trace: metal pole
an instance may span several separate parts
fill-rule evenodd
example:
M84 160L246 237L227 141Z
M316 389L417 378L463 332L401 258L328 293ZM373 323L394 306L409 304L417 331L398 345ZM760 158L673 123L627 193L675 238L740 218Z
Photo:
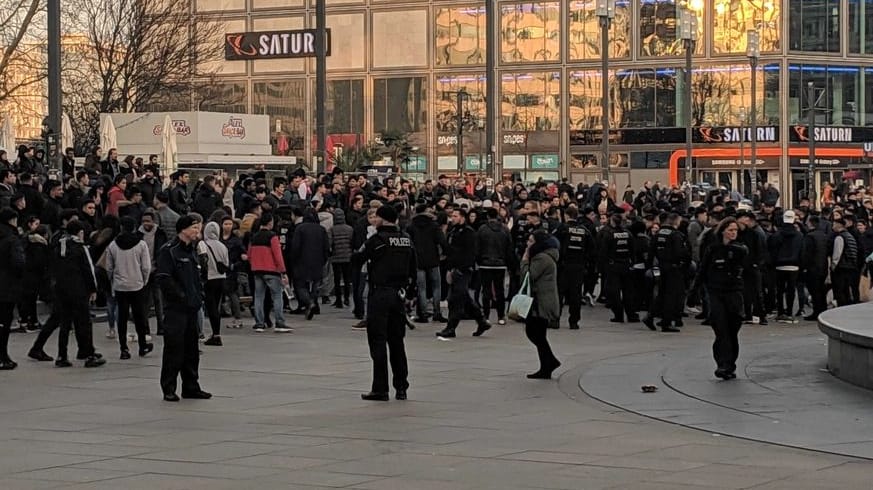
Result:
M463 102L467 92L462 88L457 93L457 105L456 109L457 113L456 115L457 121L457 139L456 148L458 164L458 171L462 174L465 167L463 142L464 122Z
M601 38L601 69L602 99L601 103L602 109L602 166L604 179L609 183L610 174L609 124L609 90L608 75L609 65L608 52L609 44L608 42L611 19L607 16L600 16Z
M48 60L48 125L49 141L54 143L54 154L51 147L46 148L50 168L60 169L60 159L63 149L58 148L60 141L62 110L61 75L61 15L60 0L48 0L47 7L47 38L48 43L47 50Z
M692 166L692 140L693 136L692 111L692 92L691 88L692 84L692 55L694 48L695 41L691 39L685 39L685 71L684 75L685 93L685 107L686 125L685 178L689 185L693 185L694 179Z
M749 30L747 33L747 56L749 57L751 72L751 94L750 117L751 145L750 180L752 198L754 202L754 196L757 186L757 65L760 52L759 47L760 36L757 30Z
M316 155L321 157L317 161L316 172L325 171L327 163L326 158L328 153L326 147L327 142L326 119L326 57L327 53L326 34L326 5L325 0L316 0L316 44L317 48L316 65L316 108L317 148Z
M741 136L740 141L740 157L738 166L740 170L739 172L740 176L739 181L740 186L739 188L741 193L744 194L744 171L745 159L744 155L745 129L746 112L744 107L741 106L739 110L740 122L740 132Z
M808 159L807 176L807 196L810 201L811 206L815 207L815 168L816 164L815 151L815 116L816 110L815 87L813 82L808 82L807 88L808 112L808 127L807 131L809 155Z
M494 158L493 149L495 145L495 138L498 127L497 122L498 78L496 70L496 58L499 49L496 45L496 22L498 14L496 0L486 0L485 5L486 27L486 114L485 128L486 132L487 160L484 167L487 176L494 178Z

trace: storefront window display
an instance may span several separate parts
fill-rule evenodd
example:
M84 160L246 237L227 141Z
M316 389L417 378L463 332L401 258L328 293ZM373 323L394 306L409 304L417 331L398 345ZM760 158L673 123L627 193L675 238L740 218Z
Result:
M713 53L721 54L745 53L747 48L747 31L752 30L758 30L760 37L759 45L761 53L778 52L782 50L781 37L781 13L780 0L714 0L714 7L713 18L714 24L713 35Z
M537 73L503 74L501 88L501 129L517 131L541 131L558 130L560 126L560 98L561 86L560 73L555 72Z
M638 39L640 56L645 57L678 56L685 54L684 42L678 35L678 25L679 9L676 0L640 0L639 23L639 34ZM698 31L698 39L703 39L703 28L705 23L702 16L702 5L700 9L693 9L699 12ZM695 47L695 54L704 54L704 42L698 42ZM692 8L697 7L697 2L691 2Z
M840 31L841 21L839 0L789 0L790 13L789 18L789 49L793 51L826 52L840 52Z
M514 63L552 61L561 61L561 38L560 34L561 14L561 7L559 2L524 2L526 3L504 4L500 5L501 17L500 39L501 45L501 61L508 63Z
M253 82L253 114L266 114L270 116L271 141L274 154L303 156L302 152L305 150L306 118L306 85L304 80L293 80L281 82Z
M466 65L481 65L485 63L486 49L486 21L484 4L459 7L444 7L435 9L435 42L434 46L435 52L434 65L439 66Z
M862 69L856 66L845 66L798 64L791 64L789 68L789 119L791 123L807 123L806 109L809 105L807 93L809 82L813 82L815 88L816 106L816 122L821 125L832 126L856 126L873 125L873 89L869 86L873 80L873 69L869 68Z
M596 0L570 0L569 5L569 56L571 60L600 60L601 40L600 34L601 30L599 18L596 14ZM626 58L630 56L631 47L630 34L631 14L629 1L616 1L615 17L610 28L609 41L609 58Z

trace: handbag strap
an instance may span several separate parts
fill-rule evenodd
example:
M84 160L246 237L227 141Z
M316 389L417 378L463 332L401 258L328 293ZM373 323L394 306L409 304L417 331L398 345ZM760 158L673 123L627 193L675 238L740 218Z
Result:
M529 273L526 273L519 291L528 296L530 296L530 294Z
M218 260L214 253L214 252L209 244L204 239L203 243L207 248L215 263L224 265L225 267L229 267L228 265L223 263ZM216 264L216 268L217 270L217 266Z

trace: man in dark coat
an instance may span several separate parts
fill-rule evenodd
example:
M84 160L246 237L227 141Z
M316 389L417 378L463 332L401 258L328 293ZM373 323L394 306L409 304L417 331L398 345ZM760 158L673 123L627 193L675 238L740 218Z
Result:
M313 314L319 314L318 299L318 289L323 276L323 269L330 256L330 246L326 230L319 223L318 215L311 209L304 213L303 222L295 227L291 245L291 257L293 257L293 280L295 291L300 302L308 307L307 319L311 319Z
M439 269L441 250L445 251L447 247L446 239L433 214L429 212L426 205L422 204L416 207L416 214L406 231L413 243L415 249L417 262L417 289L418 297L416 322L425 324L428 320L426 315L427 293L427 284L430 283L432 289L433 317L435 321L443 322L447 321L442 315L440 310L441 288L440 267Z
M827 290L825 284L828 273L829 264L828 260L829 234L825 228L825 223L817 216L811 216L807 219L810 232L803 237L801 252L801 272L810 295L813 309L812 313L803 319L809 321L817 321L818 315L827 310Z
M170 198L169 207L174 211L180 215L184 215L188 213L190 209L188 189L187 187L190 179L190 174L184 170L177 171L176 178L175 177L176 183L170 193ZM208 219L208 216L203 217Z
M14 308L21 298L21 290L20 285L25 265L25 255L22 243L19 238L17 226L18 212L8 208L3 208L0 212L0 370L12 370L18 365L9 358L7 347L12 324Z
M24 172L19 175L19 191L25 198L26 205L19 218L23 221L32 216L41 217L44 204L44 197L39 191L33 179L32 174Z
M222 207L223 203L221 196L216 190L216 181L215 177L211 175L207 175L203 180L202 184L197 191L193 204L193 211L203 216L207 221L214 211Z

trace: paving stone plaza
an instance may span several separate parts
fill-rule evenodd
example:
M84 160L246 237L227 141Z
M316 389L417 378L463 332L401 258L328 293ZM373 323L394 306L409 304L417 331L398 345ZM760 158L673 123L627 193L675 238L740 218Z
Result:
M149 357L119 362L115 343L102 337L104 325L95 325L95 338L109 362L102 369L58 369L24 359L32 335L14 335L9 349L22 366L0 376L4 415L0 421L0 489L159 489L163 490L286 489L589 489L612 488L653 489L718 488L794 489L870 489L873 450L872 393L837 380L826 372L827 342L814 323L744 327L738 380L725 382L712 377L711 330L690 321L680 334L656 334L639 325L611 325L603 308L584 310L582 331L549 331L553 347L563 364L553 381L530 381L523 375L536 369L536 355L519 324L495 327L481 338L472 338L473 324L462 324L457 340L435 340L436 324L422 325L407 335L411 387L408 402L363 402L358 394L370 390L371 368L364 332L351 331L351 314L325 306L324 313L308 324L293 316L294 335L256 334L249 329L224 331L225 347L205 347L201 363L202 386L216 395L212 400L185 400L176 404L163 403L158 382L161 346ZM641 393L645 383L658 386L656 393Z

